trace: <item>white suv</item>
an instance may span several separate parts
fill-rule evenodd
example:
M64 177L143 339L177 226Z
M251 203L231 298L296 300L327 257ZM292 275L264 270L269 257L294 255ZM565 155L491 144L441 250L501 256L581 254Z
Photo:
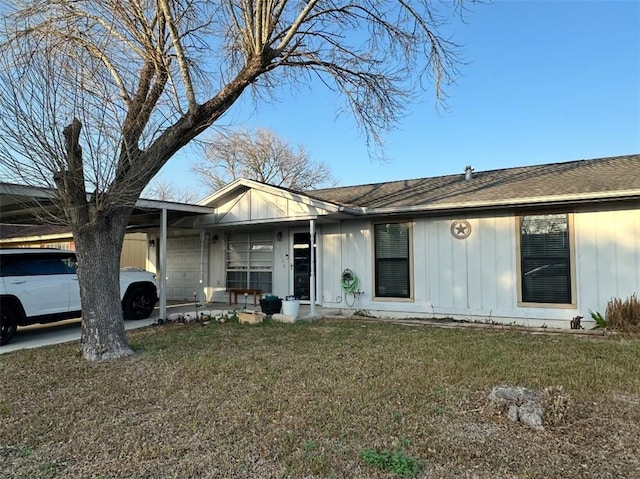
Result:
M18 326L59 321L65 319L80 317L81 313L79 285L76 270L76 256L74 252L55 249L40 249L17 248L13 249L0 249L0 345L5 344L15 335ZM157 284L152 273L136 268L124 268L120 275L120 287L124 317L128 319L143 319L150 316L158 299L157 294Z

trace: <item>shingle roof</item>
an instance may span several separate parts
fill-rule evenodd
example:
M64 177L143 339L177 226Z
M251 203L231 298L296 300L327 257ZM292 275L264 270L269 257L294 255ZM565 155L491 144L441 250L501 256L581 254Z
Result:
M476 204L503 204L515 201L536 203L545 198L562 197L565 201L578 200L595 196L619 196L615 193L631 192L640 196L640 154L622 156L485 171L474 172L472 179L466 181L464 173L454 175L314 190L305 193L311 197L345 206L371 209L404 208L420 206L437 207L447 205L455 207Z
M63 234L68 233L70 238L71 234L68 227L52 225L24 225L2 224L0 222L0 239L7 239L29 237L37 237L41 236Z

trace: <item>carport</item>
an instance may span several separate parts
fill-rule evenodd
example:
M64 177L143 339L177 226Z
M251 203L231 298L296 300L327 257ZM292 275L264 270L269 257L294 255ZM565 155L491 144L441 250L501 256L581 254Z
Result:
M166 317L167 303L167 286L166 282L167 254L167 235L169 227L184 228L192 228L197 216L213 214L213 209L209 207L157 200L139 199L136 203L129 221L128 231L143 231L151 229L159 230L159 269L157 273L159 286L159 313L162 318ZM51 189L6 183L0 183L0 225L36 225L46 223L50 223L56 212L55 191Z

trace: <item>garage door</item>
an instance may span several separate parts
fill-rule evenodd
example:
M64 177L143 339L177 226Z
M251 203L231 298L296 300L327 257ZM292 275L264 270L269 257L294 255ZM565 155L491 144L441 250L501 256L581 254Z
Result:
M200 236L192 236L194 237L170 238L167 241L167 299L175 301L194 301L194 292L198 292L201 287L199 282L200 278Z

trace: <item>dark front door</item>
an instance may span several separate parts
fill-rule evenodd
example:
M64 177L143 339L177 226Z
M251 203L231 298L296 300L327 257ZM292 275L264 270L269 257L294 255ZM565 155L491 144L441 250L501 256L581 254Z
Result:
M293 291L296 298L302 301L310 301L310 284L311 262L311 251L312 245L310 239L310 233L301 233L293 233ZM315 254L314 256L314 272L315 270Z

